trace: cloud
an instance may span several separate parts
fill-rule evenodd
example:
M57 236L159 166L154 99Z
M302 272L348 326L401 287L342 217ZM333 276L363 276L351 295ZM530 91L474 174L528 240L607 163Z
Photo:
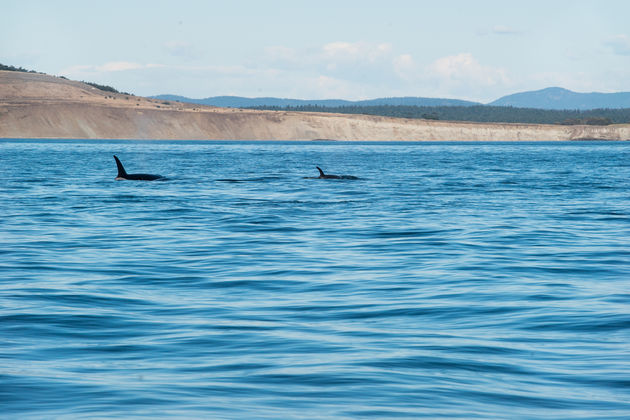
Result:
M266 47L263 51L263 57L249 63L249 67L259 70L266 69L282 74L288 85L288 80L297 80L303 91L312 91L314 87L319 87L321 92L326 92L336 97L344 96L353 98L364 97L371 92L376 92L387 84L389 79L397 79L394 66L395 55L391 44L383 42L379 43L335 41L319 45L301 48L294 48L278 45ZM403 67L403 62L399 60L398 66Z
M615 54L622 55L630 55L630 36L623 34L619 34L607 40L605 44L612 49Z
M324 45L322 48L323 56L329 60L340 61L355 61L374 62L387 56L390 54L392 48L390 44L386 43L381 43L375 44L360 42L353 43L347 42L333 42Z
M95 71L100 72L115 72L122 71L135 70L140 69L145 67L144 65L137 63L121 61L115 62L109 62L99 66L95 66Z
M410 53L396 53L390 43L377 43L337 41L307 49L296 49L280 46L269 47L265 49L265 59L258 63L261 68L274 69L287 80L303 80L300 84L304 90L307 85L310 91L316 88L321 92L317 97L331 96L352 98L385 95L449 96L453 97L462 96L473 99L490 98L498 92L502 93L510 81L504 69L482 64L470 53L441 57L433 61L425 61L417 59Z
M64 75L73 76L89 74L96 74L120 72L135 70L158 68L165 67L160 64L151 64L153 63L145 64L122 61L114 61L112 62L108 62L101 65L78 65L67 68L61 71L60 74Z
M140 94L174 93L197 97L231 94L250 96L276 96L306 98L336 98L355 99L385 96L416 96L459 97L465 99L491 99L504 91L509 82L505 70L480 63L470 52L437 58L433 61L407 53L396 52L390 43L378 43L337 41L306 48L294 48L278 45L265 48L261 55L241 64L219 63L196 65L180 60L175 63L159 64L125 61L112 61L101 64L73 66L60 73L74 79L101 82ZM184 43L175 42L162 45L174 53L189 46Z
M264 62L268 65L286 68L335 72L350 68L363 67L367 69L368 67L385 63L392 57L392 44L384 43L350 42L335 41L316 47L296 49L283 46L271 46L264 49Z
M264 48L264 53L267 58L274 61L294 61L297 57L298 53L295 49L283 46L269 46Z
M403 54L398 56L393 59L393 65L394 71L398 77L404 80L410 80L417 71L417 66L411 54Z
M424 88L424 93L428 96L453 97L459 99L482 100L490 100L503 94L507 88L511 88L513 84L505 69L482 64L471 53L461 53L456 55L441 57L424 67L420 81Z
M496 35L516 35L521 34L521 31L505 25L497 25L492 28L492 33Z
M443 81L471 83L481 86L489 86L507 83L508 79L505 70L482 65L469 53L461 53L461 54L439 58L432 63L429 67L430 73L435 77Z
M487 28L481 29L477 31L477 35L482 36L494 35L503 36L514 36L523 34L523 31L512 27L507 25L503 25L499 24L494 26L491 28Z
M352 83L345 80L342 80L327 76L320 75L315 79L311 85L315 88L311 94L312 95L316 95L323 98L344 98L350 96L354 96L361 93L359 91L361 88L352 84Z

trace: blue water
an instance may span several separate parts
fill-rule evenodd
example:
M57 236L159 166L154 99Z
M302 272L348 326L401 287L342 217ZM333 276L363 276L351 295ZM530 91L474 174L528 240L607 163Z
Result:
M0 142L0 417L7 418L341 418L630 418L630 143L601 142L559 143L322 143L73 141L4 140ZM157 173L170 178L166 182L117 181L113 153L119 156L129 172ZM331 173L357 176L358 180L304 179L317 176L316 164Z

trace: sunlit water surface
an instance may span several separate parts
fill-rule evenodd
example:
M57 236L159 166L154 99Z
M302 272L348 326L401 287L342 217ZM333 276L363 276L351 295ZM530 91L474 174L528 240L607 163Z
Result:
M136 417L231 418L491 418L630 418L630 143L428 143L33 141L0 141L0 410L5 418L132 418ZM161 173L170 180L151 182L117 181L113 153L119 156L129 172ZM331 173L357 176L358 180L306 179L317 176L316 164Z

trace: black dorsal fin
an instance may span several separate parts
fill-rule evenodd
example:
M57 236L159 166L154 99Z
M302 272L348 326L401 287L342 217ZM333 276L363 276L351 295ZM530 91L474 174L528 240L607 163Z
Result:
M127 176L127 174L122 164L116 155L113 156L116 162L118 170L118 174L117 177L121 177L123 178Z
M321 177L325 176L324 171L323 173L322 169L317 166L315 167L317 168L319 172Z

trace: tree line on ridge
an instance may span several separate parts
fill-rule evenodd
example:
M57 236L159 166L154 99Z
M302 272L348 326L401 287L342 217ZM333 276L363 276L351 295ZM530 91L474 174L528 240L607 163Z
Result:
M477 105L471 106L416 106L394 105L366 106L349 106L329 107L314 105L286 106L285 107L269 106L256 106L248 109L306 112L321 112L347 114L358 114L416 119L475 122L490 123L558 124L563 125L602 125L630 123L630 108L616 109L570 110L551 110L531 108L521 108L506 106Z

